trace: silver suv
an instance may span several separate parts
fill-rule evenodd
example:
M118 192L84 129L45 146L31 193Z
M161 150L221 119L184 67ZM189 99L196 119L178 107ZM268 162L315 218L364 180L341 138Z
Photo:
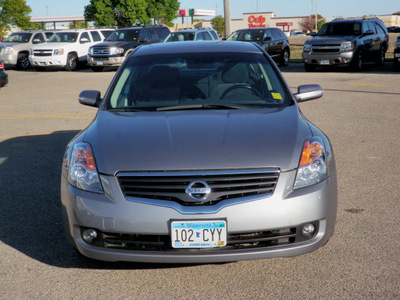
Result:
M303 58L306 71L314 71L317 66L349 65L356 71L361 70L365 61L372 61L379 65L383 64L388 46L388 33L386 28L381 20L377 18L364 18L360 19L354 19L336 20L326 23L314 37L305 42L302 56Z
M206 28L201 28L199 29L190 29L177 31L170 34L164 41L165 42L191 41L212 41L219 40L219 38L215 30L214 29Z
M37 44L44 43L53 33L53 31L21 31L13 33L5 39L4 39L0 45L0 58L6 66L15 66L19 69L28 69L31 65L29 59L29 52L31 47Z

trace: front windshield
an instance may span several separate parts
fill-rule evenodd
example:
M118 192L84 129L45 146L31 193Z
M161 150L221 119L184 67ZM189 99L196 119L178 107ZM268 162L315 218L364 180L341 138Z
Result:
M360 35L361 33L361 24L357 22L334 22L332 23L327 23L322 27L318 33L318 36L333 36L331 35L338 36L343 36Z
M32 33L13 33L5 39L4 38L3 42L23 43L28 43L32 35Z
M199 106L200 107L229 105L237 107L283 107L291 104L290 97L274 69L264 55L253 53L179 53L175 54L140 56L132 57L113 85L106 107L107 109L124 110L162 110L167 107Z
M263 31L261 30L241 30L233 33L229 36L227 40L230 41L257 41L255 42L262 40L263 36Z
M56 32L46 41L50 43L62 42L69 43L73 43L77 41L78 36L78 32Z
M175 33L171 33L165 40L165 42L186 41L193 41L195 36L195 33L193 32L173 32Z
M140 31L138 30L116 30L105 40L108 41L137 41L139 36Z

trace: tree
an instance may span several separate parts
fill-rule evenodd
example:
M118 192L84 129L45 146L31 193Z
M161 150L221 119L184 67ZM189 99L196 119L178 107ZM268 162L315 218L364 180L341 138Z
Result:
M69 28L72 29L85 29L86 27L86 23L84 22L78 21L74 21L76 22L70 22L69 24Z
M307 31L311 32L315 30L315 15L311 15L308 17L302 18L300 22L299 23L300 26L303 31ZM318 14L317 17L317 29L319 30L326 21L322 16Z
M85 7L84 14L87 20L95 21L97 26L113 27L117 27L121 28L131 26L137 24L150 24L152 18L158 22L170 25L172 20L176 17L176 13L179 8L179 4L178 0L90 0L90 4Z
M211 20L211 23L212 27L216 30L219 35L221 35L225 33L225 22L224 18L220 15L215 17Z
M0 35L2 39L4 37L11 26L16 26L22 29L27 29L31 26L29 14L32 12L31 8L27 5L25 0L0 0Z

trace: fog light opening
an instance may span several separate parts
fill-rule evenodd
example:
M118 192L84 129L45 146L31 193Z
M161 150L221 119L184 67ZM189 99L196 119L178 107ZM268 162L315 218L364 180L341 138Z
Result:
M91 244L95 243L99 236L96 230L94 229L87 229L82 232L82 237L85 242L89 244Z
M309 238L313 237L314 233L315 235L315 229L316 231L315 225L314 225L310 223L305 225L304 225L302 229L302 233L305 237Z

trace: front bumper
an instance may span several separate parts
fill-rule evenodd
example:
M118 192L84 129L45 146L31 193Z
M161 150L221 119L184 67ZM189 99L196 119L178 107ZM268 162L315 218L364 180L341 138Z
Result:
M354 54L354 52L331 53L321 53L307 52L303 52L302 55L303 60L305 64L309 64L321 66L328 66L337 65L350 64L353 58Z
M105 67L120 66L124 60L125 58L124 56L120 56L100 57L92 57L88 55L88 63L90 66L97 67Z
M62 55L42 56L36 56L30 55L29 58L30 62L33 67L49 67L53 66L58 67L62 67L66 66L67 62L67 57L66 55Z
M225 200L211 206L183 206L174 202L150 200L123 196L116 177L102 175L102 181L106 191L105 195L94 194L79 190L69 185L64 177L62 177L61 193L63 212L63 220L67 239L84 255L91 258L108 261L124 261L162 263L207 263L294 256L314 251L325 244L333 234L336 220L337 198L336 176L332 175L323 182L309 187L296 190L291 190L296 172L281 172L274 194L270 197L255 196L234 200ZM167 248L160 250L148 250L99 247L87 244L81 237L81 228L92 228L118 236L154 235L166 237L170 235L170 220L214 220L216 219L227 219L228 234L245 234L294 228L298 230L304 224L311 223L316 224L318 231L312 238L295 240L290 243L271 245L261 247L256 245L233 248L193 249L179 249ZM336 174L333 165L332 174Z
M17 64L17 55L15 54L0 54L0 60L6 65L13 65L13 66Z

